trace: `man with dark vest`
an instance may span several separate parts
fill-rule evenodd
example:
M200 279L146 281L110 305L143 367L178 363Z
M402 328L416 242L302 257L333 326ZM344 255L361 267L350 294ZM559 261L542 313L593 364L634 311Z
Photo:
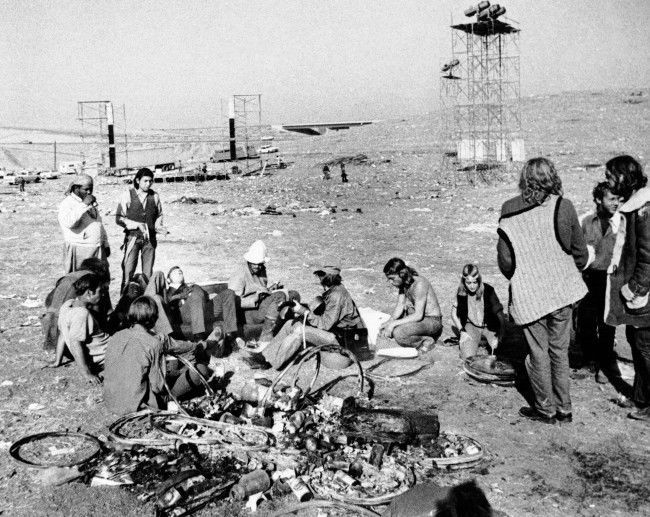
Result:
M121 286L121 293L135 273L139 257L141 257L142 273L149 279L152 274L157 242L156 235L156 225L159 231L162 229L163 216L162 207L158 194L151 189L153 181L153 172L147 168L141 168L136 174L133 180L133 186L120 197L116 212L116 223L124 228L125 238L123 246L124 256L122 263L123 276Z

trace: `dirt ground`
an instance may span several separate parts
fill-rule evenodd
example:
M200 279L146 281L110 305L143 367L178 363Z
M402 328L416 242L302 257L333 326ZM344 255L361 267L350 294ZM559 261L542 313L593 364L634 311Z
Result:
M435 286L445 317L445 338L450 334L448 316L463 264L477 261L486 281L494 285L502 301L506 301L507 285L496 266L496 227L501 203L516 193L517 169L501 174L489 184L469 185L465 173L456 173L459 184L452 189L448 175L442 172L436 118L433 114L410 120L386 121L362 128L294 141L281 151L290 167L267 177L252 177L196 184L157 184L170 234L160 239L155 268L165 271L174 264L182 265L190 282L227 279L252 241L264 238L271 258L268 268L271 281L280 280L309 299L319 291L311 273L315 266L339 262L345 283L358 305L388 311L396 298L380 271L391 256L402 256ZM377 383L374 399L389 405L438 411L443 430L461 432L478 440L490 454L481 469L435 476L441 485L475 477L493 505L511 516L541 515L552 516L648 515L650 511L650 426L626 418L627 411L613 404L616 394L612 386L597 385L586 372L573 372L574 423L550 427L523 420L516 413L524 401L513 388L493 387L472 382L462 372L457 348L438 346L433 367L407 380ZM72 485L57 489L44 489L34 482L29 471L13 462L6 453L11 443L25 434L49 430L80 430L101 436L112 419L103 405L101 388L88 388L72 366L41 370L48 357L42 350L38 317L44 308L22 306L27 299L43 300L61 273L62 242L55 214L65 188L65 179L28 186L23 196L14 187L0 187L0 425L0 511L6 515L133 515L150 512L123 491ZM581 214L591 208L591 189L604 175L603 162L616 154L631 153L646 163L650 147L650 103L647 90L637 103L630 103L630 90L594 93L573 93L524 99L522 117L528 156L548 155L558 166L566 194ZM115 303L120 279L121 233L113 218L118 193L126 187L114 179L102 178L95 189L111 243L112 296ZM320 180L320 165L323 161L365 152L370 161L363 165L347 165L350 184L341 184L335 166L331 182ZM226 361L241 380L251 373L235 360ZM183 196L205 197L216 203L189 204L177 202ZM259 211L273 204L282 215L259 215ZM212 514L233 515L234 508L223 505ZM397 363L386 371L396 371L405 365ZM619 332L622 356L626 347Z

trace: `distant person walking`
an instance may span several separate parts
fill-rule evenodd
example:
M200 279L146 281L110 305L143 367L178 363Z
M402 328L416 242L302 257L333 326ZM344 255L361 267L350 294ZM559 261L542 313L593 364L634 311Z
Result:
M97 208L97 202L93 192L94 183L91 176L84 174L76 175L67 190L64 200L58 206L58 220L64 239L64 270L66 274L78 270L85 259L93 257L106 261L110 255L110 248L106 232Z
M532 390L519 386L530 405L519 410L520 416L545 423L572 422L572 410L570 394L568 353L572 318L572 304L583 298L587 290L580 273L590 264L590 254L574 207L571 202L563 198L562 183L552 162L544 158L536 158L528 161L522 169L519 185L521 194L503 203L499 223L498 264L501 271L510 282L510 313L516 324L521 325L529 348L525 363Z
M133 187L124 192L119 201L116 212L116 223L124 228L125 237L123 245L124 253L122 264L123 274L121 288L121 293L135 273L139 257L141 260L142 272L149 280L152 274L157 243L157 230L167 233L163 228L163 215L161 202L158 195L151 187L153 183L153 172L147 168L141 168L136 174L133 180Z
M640 164L632 157L624 155L613 158L606 163L606 177L612 193L622 197L624 202L619 209L621 217L614 247L613 257L608 269L607 293L609 297L605 304L606 315L605 322L611 325L626 324L626 336L632 350L635 373L632 397L637 409L629 414L629 418L650 422L650 221L650 189L647 185L647 178Z
M20 192L25 192L25 184L26 182L24 178L23 177L19 177L17 181L18 181L19 189Z
M330 169L328 165L324 165L322 169L322 179L325 180L331 180Z
M346 164L342 163L340 164L341 178L342 183L347 183L348 181L348 177L346 172L345 165Z

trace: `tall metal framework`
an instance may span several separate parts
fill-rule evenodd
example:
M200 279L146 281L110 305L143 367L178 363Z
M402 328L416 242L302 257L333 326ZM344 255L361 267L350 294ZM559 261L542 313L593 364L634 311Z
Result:
M82 149L81 153L82 161L88 165L100 163L104 166L105 158L105 154L102 149L101 140L105 137L108 124L107 106L111 101L78 101L78 117L81 127L81 133Z
M453 142L458 160L461 165L487 168L520 158L522 143L515 140L521 128L520 103L520 59L519 42L520 30L512 24L495 19L506 10L498 5L490 6L489 2L481 2L477 8L471 8L465 13L468 17L477 14L476 21L451 25L452 61L442 68L449 73L441 77L441 106L448 118L446 135L449 145Z
M261 94L249 94L243 95L233 95L233 106L236 137L236 141L245 145L246 153L246 158L257 155L256 150L261 146L262 140L262 115Z

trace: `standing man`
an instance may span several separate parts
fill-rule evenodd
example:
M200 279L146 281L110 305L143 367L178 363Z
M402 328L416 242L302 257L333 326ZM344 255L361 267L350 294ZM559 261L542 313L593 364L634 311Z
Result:
M139 257L141 258L142 272L149 280L152 274L157 243L156 234L157 230L167 233L162 227L163 219L162 206L158 194L151 188L153 181L153 172L147 168L141 168L136 174L133 180L133 187L124 192L119 201L116 212L116 223L124 228L125 237L123 246L124 252L122 267L123 274L121 288L121 293L135 273Z
M624 203L619 209L621 216L611 263L608 269L608 279L607 292L609 296L605 304L605 321L611 325L626 324L626 337L631 347L635 371L632 399L638 408L627 416L650 423L650 304L649 300L650 282L650 190L647 186L647 179L640 164L630 156L624 155L613 158L606 163L606 178L612 192L622 197Z
M584 297L587 291L580 274L589 264L592 253L587 248L574 205L563 197L562 183L552 162L545 158L536 158L528 161L523 167L519 183L520 195L505 202L502 207L498 230L499 238L497 249L499 269L510 282L510 313L516 324L521 325L529 348L525 363L532 390L523 394L531 406L519 409L520 416L548 424L572 421L568 354L573 304Z
M616 353L614 351L615 327L608 325L604 322L604 313L607 278L607 269L611 262L615 240L619 226L620 215L616 213L620 203L620 197L612 193L607 182L600 182L593 190L593 198L596 205L595 211L586 215L581 224L586 243L595 249L595 261L582 273L589 292L580 303L578 311L578 322L576 330L584 351L583 355L596 362L596 382L603 384L609 381L618 389L625 387L617 361Z
M58 219L64 238L64 269L66 274L78 270L85 259L93 257L106 261L110 255L110 249L106 232L97 209L97 202L93 193L93 179L89 175L81 174L74 178L66 193L65 199L58 206Z
M348 181L348 177L346 172L345 165L342 161L340 164L341 178L342 183L347 183Z

